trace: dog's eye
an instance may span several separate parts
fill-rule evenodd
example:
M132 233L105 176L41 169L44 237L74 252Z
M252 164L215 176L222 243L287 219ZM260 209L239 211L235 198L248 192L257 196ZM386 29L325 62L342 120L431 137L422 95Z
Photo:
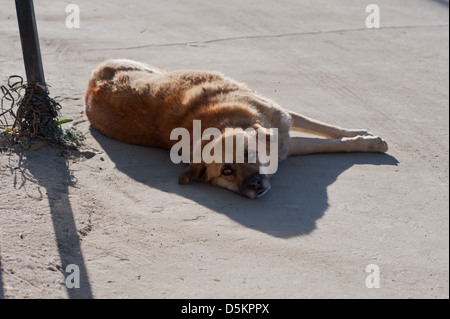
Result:
M234 172L232 168L228 166L225 166L222 170L222 175L227 176L229 176L233 174Z

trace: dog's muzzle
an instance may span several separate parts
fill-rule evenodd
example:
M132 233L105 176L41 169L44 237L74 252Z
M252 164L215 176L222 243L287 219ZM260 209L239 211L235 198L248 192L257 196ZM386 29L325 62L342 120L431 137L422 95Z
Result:
M268 177L264 175L256 174L247 179L245 183L245 187L246 189L244 193L246 196L252 199L258 198L264 196L271 188L270 182Z

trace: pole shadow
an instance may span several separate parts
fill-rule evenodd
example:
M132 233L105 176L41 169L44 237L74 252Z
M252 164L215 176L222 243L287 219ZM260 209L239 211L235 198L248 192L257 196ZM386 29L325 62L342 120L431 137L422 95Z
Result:
M3 283L2 274L2 270L1 253L1 246L0 249L0 299L5 299L4 292Z
M90 132L115 164L116 168L133 179L150 187L187 198L214 211L225 215L246 227L280 238L288 238L311 233L316 228L316 221L322 217L328 208L328 201L327 188L336 181L339 175L354 165L397 165L398 161L392 156L385 154L361 153L321 154L310 156L292 157L280 163L278 171L272 178L272 190L263 198L251 200L233 193L227 190L200 183L193 183L189 185L178 185L178 176L186 167L186 165L175 165L170 160L169 151L127 144L109 138L103 135L91 126Z
M23 153L19 153L20 157L19 166L22 173L22 179L27 179L27 174L31 174L37 184L44 188L49 204L51 217L54 229L56 242L61 262L61 271L65 278L73 272L65 272L68 265L75 265L79 267L80 283L80 288L70 288L66 286L69 299L92 299L93 296L81 248L73 212L69 198L69 187L74 186L76 182L69 169L68 164L65 158L56 154L53 150L41 154L44 150L37 152L28 152L25 157ZM54 243L47 243L50 245Z

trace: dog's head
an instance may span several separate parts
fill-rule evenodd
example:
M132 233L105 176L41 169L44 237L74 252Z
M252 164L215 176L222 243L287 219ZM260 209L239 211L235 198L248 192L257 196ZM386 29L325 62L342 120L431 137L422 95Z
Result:
M248 131L240 130L227 130L209 141L201 141L202 158L200 163L191 163L187 169L179 176L179 184L187 184L193 181L199 181L207 183L227 189L252 199L261 197L267 193L271 187L269 179L270 175L266 168L268 161L267 154L270 154L270 149L274 144L270 143L272 136L271 131L258 127L259 131L252 130ZM264 143L261 145L261 135L264 139ZM278 161L277 155L274 161ZM261 147L264 147L264 153Z

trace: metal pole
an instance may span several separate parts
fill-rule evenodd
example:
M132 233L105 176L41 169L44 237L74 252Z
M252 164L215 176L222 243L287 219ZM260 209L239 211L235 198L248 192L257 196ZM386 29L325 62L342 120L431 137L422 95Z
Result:
M18 21L21 41L24 62L27 79L29 83L39 84L45 88L46 86L42 62L39 41L34 10L33 0L15 0Z

